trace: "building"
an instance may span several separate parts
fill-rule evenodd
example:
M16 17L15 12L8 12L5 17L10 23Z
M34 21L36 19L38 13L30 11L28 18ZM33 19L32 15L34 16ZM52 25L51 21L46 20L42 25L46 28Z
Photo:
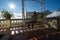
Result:
M26 12L26 18L31 18L34 12ZM40 13L41 12L36 12L36 14Z
M47 11L44 12L36 12L36 13L38 17L37 21L43 21L45 16L53 12ZM31 18L34 12L26 12L26 17L27 19ZM44 16L44 14L45 14L45 15Z
M54 22L54 25L55 23L58 29L60 25L60 11L56 11L46 16L47 20L52 20L50 21Z

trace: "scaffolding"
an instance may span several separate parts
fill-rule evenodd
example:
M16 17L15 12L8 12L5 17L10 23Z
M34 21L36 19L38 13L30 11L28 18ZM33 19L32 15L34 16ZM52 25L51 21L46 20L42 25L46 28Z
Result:
M45 11L45 3L44 2L46 1L42 0L38 1L40 0L22 0L22 14L23 24L25 19L24 8L24 1L35 1L40 2L41 6L40 4L41 12L43 12ZM45 12L44 14L44 20L45 18Z

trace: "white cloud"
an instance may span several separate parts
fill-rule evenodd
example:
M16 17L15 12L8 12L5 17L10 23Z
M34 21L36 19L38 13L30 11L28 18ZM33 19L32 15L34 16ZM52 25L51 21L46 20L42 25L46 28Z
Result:
M14 17L11 18L14 19L21 19L22 18L22 14L20 13L14 13Z

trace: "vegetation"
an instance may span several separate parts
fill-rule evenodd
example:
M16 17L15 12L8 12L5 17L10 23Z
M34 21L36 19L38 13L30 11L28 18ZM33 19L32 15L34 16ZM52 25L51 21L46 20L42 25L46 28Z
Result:
M6 19L12 19L10 18L14 15L9 12L4 10L2 12L2 17Z

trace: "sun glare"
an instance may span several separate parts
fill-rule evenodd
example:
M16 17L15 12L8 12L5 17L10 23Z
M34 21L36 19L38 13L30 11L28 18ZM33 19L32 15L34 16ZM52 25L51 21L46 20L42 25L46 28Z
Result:
M15 8L15 4L9 4L9 6L12 10L13 9Z

